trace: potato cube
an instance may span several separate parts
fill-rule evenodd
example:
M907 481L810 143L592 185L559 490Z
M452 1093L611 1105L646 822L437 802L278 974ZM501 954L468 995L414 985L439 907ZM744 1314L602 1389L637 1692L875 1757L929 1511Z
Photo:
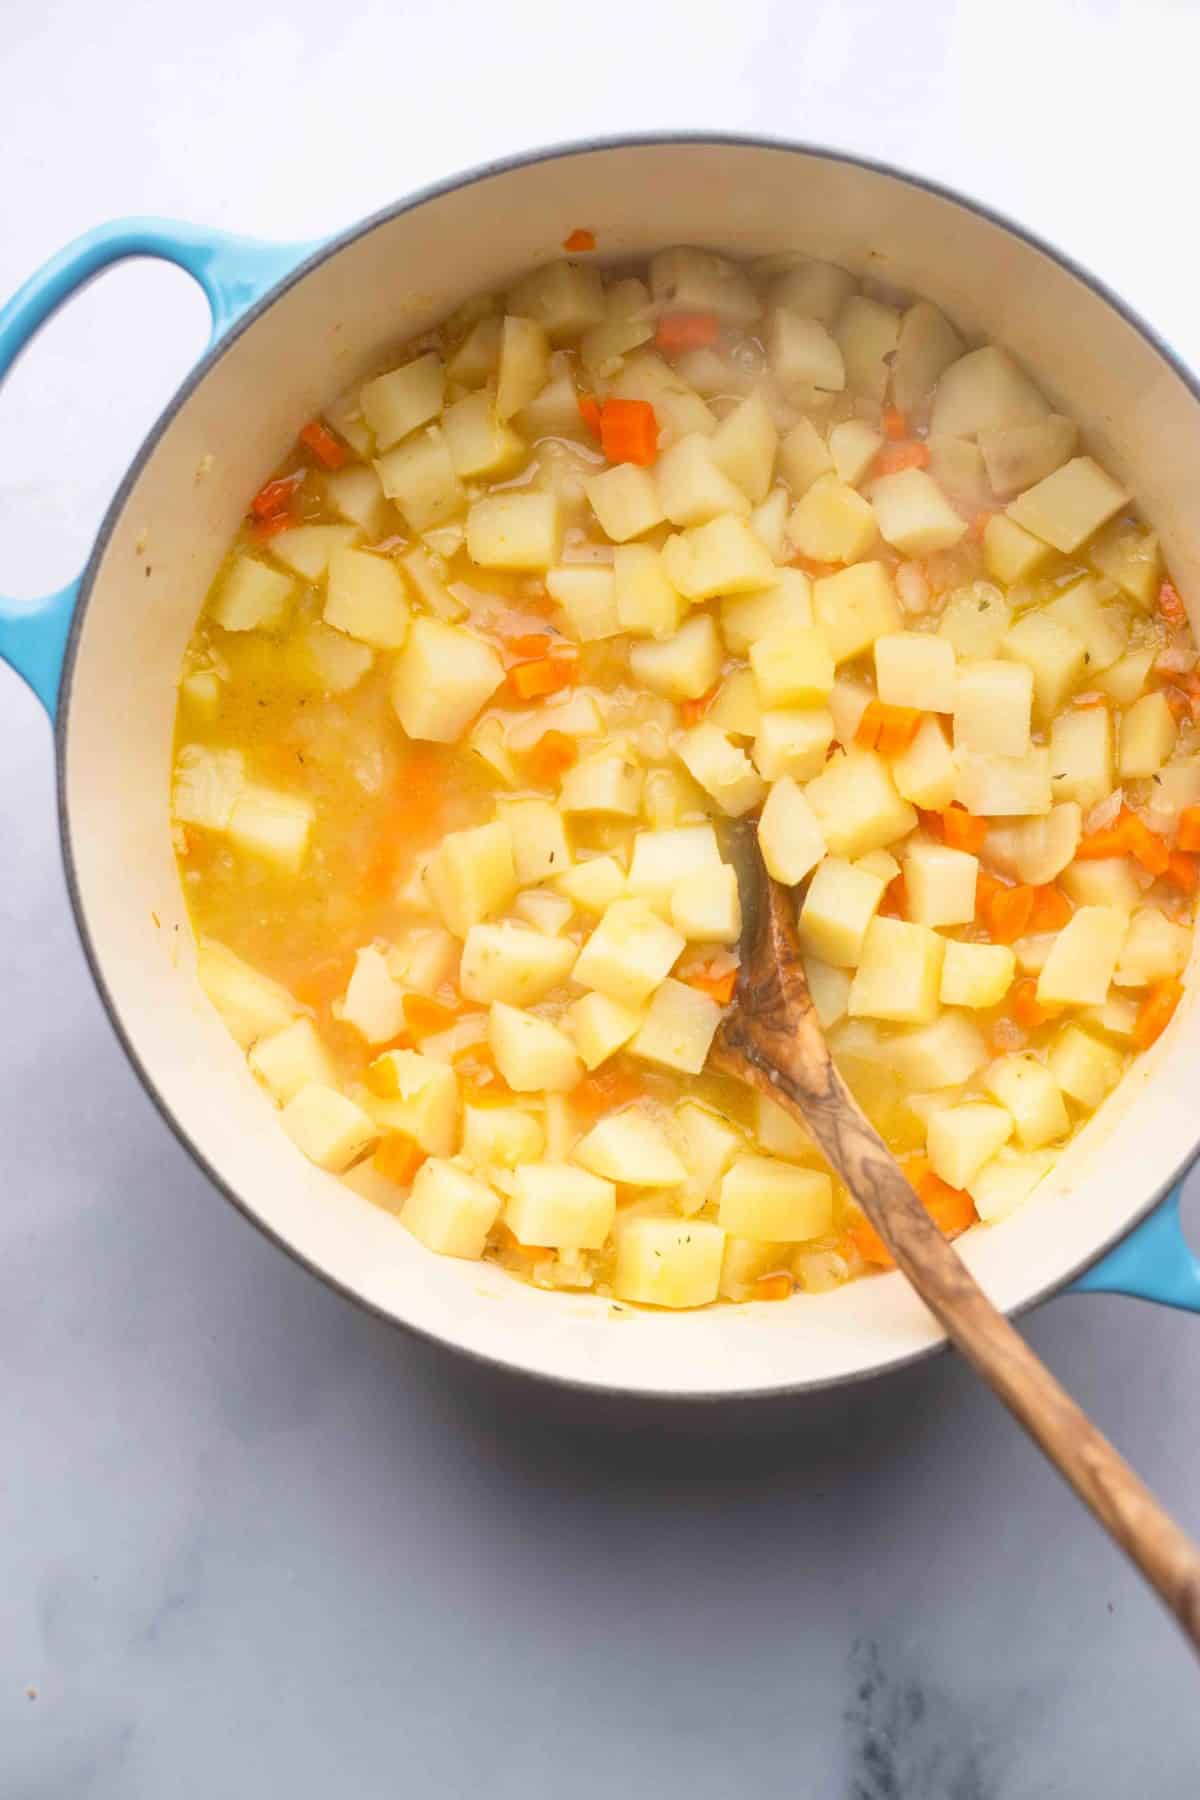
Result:
M956 694L956 660L953 645L946 639L925 633L905 631L898 633L884 633L873 644L878 697L882 702L937 713L949 713L954 710Z
M749 514L750 504L743 490L722 473L712 457L709 436L702 433L692 433L680 439L660 455L655 470L656 483L663 511L672 524L697 527L725 514Z
M871 501L880 535L902 554L917 557L950 548L962 538L968 524L949 502L936 482L924 470L913 468L880 477L871 486Z
M1075 583L1044 607L1046 615L1072 630L1084 641L1089 677L1108 668L1125 652L1130 634L1130 614L1124 603L1103 603L1094 581L1086 578Z
M754 508L750 521L752 529L777 564L784 562L788 553L785 541L785 526L791 498L786 487L778 485L773 488L764 501Z
M785 1272L789 1269L793 1252L791 1246L758 1241L748 1238L726 1236L719 1291L722 1297L740 1302L753 1299L756 1282L766 1275Z
M876 516L870 503L855 489L831 474L819 477L800 499L790 514L786 528L787 538L798 553L817 561L832 563L855 563L873 548L879 535Z
M833 1219L832 1179L825 1172L778 1161L766 1156L746 1154L737 1157L721 1179L717 1219L724 1230L739 1236L776 1243L805 1241L831 1230Z
M392 977L387 960L381 951L372 945L356 951L354 968L344 995L335 1005L336 1016L357 1031L370 1044L381 1043L395 1038L405 1030L404 990Z
M433 996L442 983L455 981L460 955L460 946L452 935L439 926L409 928L386 954L387 967L392 979L411 991Z
M666 900L680 879L693 875L710 878L722 868L722 861L715 831L710 823L636 833L627 880L627 890L630 895Z
M825 635L836 664L854 658L869 650L880 635L899 632L904 624L890 574L880 562L868 562L819 579L813 585L814 616Z
M1049 1048L1047 1059L1049 1070L1061 1091L1089 1111L1095 1110L1120 1080L1124 1070L1125 1060L1121 1052L1074 1024L1066 1024L1059 1030Z
M619 635L622 629L617 610L613 569L603 566L569 565L548 570L546 577L547 592L565 612L570 633L579 642L593 642Z
M613 857L604 855L581 861L556 880L557 890L585 911L602 913L612 902L625 896L625 874Z
M378 1127L368 1115L334 1088L311 1081L299 1090L283 1108L280 1121L286 1133L309 1160L328 1172L341 1173L362 1157L379 1136Z
M943 729L938 720L928 717L923 719L910 745L891 761L891 773L895 788L902 798L923 809L943 811L953 800L957 778L957 765Z
M631 1053L661 1066L697 1074L703 1067L723 1010L708 994L668 977L654 992L646 1016L629 1046Z
M1118 706L1129 706L1142 694L1155 659L1156 649L1152 646L1129 652L1119 658L1106 669L1094 677L1093 685Z
M299 631L292 640L294 677L300 685L321 693L345 693L353 689L373 665L374 653L369 647L314 619Z
M399 1215L401 1223L427 1248L440 1254L471 1260L481 1259L490 1232L500 1215L501 1197L489 1184L449 1161L429 1157L418 1170L410 1192Z
M851 985L847 1009L851 1018L868 1017L900 1023L928 1023L938 1012L940 980L945 941L927 926L877 915L867 928L858 969Z
M1084 674L1086 665L1086 646L1076 633L1045 612L1027 612L1007 633L1000 647L1003 656L1025 664L1032 671L1034 711L1039 721L1045 723L1061 708Z
M1090 1026L1123 1043L1128 1043L1133 1036L1141 1006L1140 999L1132 995L1111 994L1102 1006L1085 1008L1081 1014L1081 1020Z
M1097 1005L1105 1001L1127 931L1127 916L1116 907L1084 905L1078 909L1056 939L1038 979L1037 1000L1040 1005Z
M983 1009L999 1004L1010 987L1016 971L1016 958L1010 946L951 941L946 944L939 994L942 1004Z
M215 722L220 710L223 683L222 679L215 669L200 669L182 677L179 686L180 702L194 717L207 723Z
M821 476L831 473L834 468L832 456L824 440L811 420L803 417L781 440L778 451L780 471L796 499L801 498Z
M1049 813L1053 802L1050 752L1042 746L1031 746L1022 757L963 751L957 753L957 774L953 798L970 812L981 817L1003 817Z
M1025 1149L1038 1149L1069 1134L1070 1122L1058 1083L1049 1068L1030 1053L1000 1056L983 1075L983 1087L1012 1114L1019 1143Z
M1009 499L1051 474L1071 457L1076 445L1078 430L1074 420L1051 412L1038 421L980 431L979 444L992 492L999 498Z
M1130 921L1113 979L1121 987L1136 987L1179 975L1186 965L1191 951L1191 934L1189 930L1173 923L1155 906L1138 908Z
M413 530L425 531L459 515L465 504L465 492L456 472L445 437L438 427L429 426L378 458L374 465L385 495L396 504Z
M713 462L719 470L740 488L752 504L762 503L769 491L778 440L778 431L762 393L756 389L727 414L709 440Z
M459 1102L457 1077L450 1064L414 1050L399 1049L382 1053L371 1065L372 1081L377 1089L387 1088L386 1094L377 1094L367 1103L372 1116L382 1128L403 1133L429 1155L442 1156L452 1154L459 1135Z
M677 311L715 312L720 319L736 325L745 325L758 318L762 309L759 298L743 270L735 263L710 251L690 246L677 246L657 252L652 256L649 269L651 294L660 312Z
M660 451L692 431L714 433L717 426L716 418L702 399L677 370L672 368L653 352L641 349L626 357L623 368L611 383L611 394L618 398L645 400L653 406L658 426L658 443Z
M296 526L276 534L270 540L270 553L301 577L313 583L319 582L327 573L332 558L337 551L353 544L359 536L357 527L346 525L313 525Z
M281 1029L257 1040L249 1051L247 1059L251 1071L280 1107L288 1104L302 1088L312 1083L327 1087L336 1086L336 1077L331 1060L311 1020L300 1017Z
M817 627L792 627L771 630L751 645L749 655L760 701L764 707L816 705L828 699L834 683L834 662L824 635Z
M1111 714L1106 706L1094 706L1058 714L1052 722L1049 748L1054 799L1061 802L1075 800L1086 810L1106 797L1113 788L1113 735Z
M802 570L785 568L777 571L774 581L765 588L725 599L721 602L720 615L721 628L727 647L736 655L745 655L757 640L778 630L805 629L812 626L811 583Z
M892 369L892 388L895 405L907 414L926 399L945 368L962 355L964 346L959 334L939 310L927 301L917 301L903 314Z
M498 815L509 829L517 880L520 885L533 884L564 872L571 864L571 853L561 812L551 802L537 799L501 800L498 804Z
M1061 887L1077 905L1115 907L1129 915L1141 904L1142 894L1135 866L1128 858L1117 857L1073 862L1064 869L1060 878Z
M976 1022L962 1011L944 1010L932 1021L897 1034L888 1043L888 1068L912 1090L931 1092L964 1084L988 1061L988 1049ZM958 946L951 940L947 945L947 952Z
M696 1210L712 1195L721 1176L745 1143L742 1133L723 1116L704 1104L686 1099L676 1106L673 1119L678 1145L688 1173L680 1200L687 1209Z
M611 1231L616 1213L616 1191L612 1181L565 1162L520 1165L514 1172L513 1190L504 1207L505 1222L520 1244L570 1250L600 1250Z
M883 435L864 420L855 418L842 421L830 428L829 447L838 479L852 486L860 484L868 473L883 442Z
M847 271L830 263L814 260L806 260L784 268L772 282L769 292L769 303L788 307L804 316L820 319L829 326L833 324L847 299L856 291L856 279Z
M583 1066L569 1037L548 1020L499 1000L490 1007L488 1037L499 1071L511 1089L517 1092L568 1092L583 1076Z
M535 320L545 329L552 343L557 344L579 336L589 327L600 323L606 317L602 275L595 266L577 264L559 259L528 274L506 296L506 307L509 314Z
M499 821L445 835L425 868L425 884L448 929L464 940L472 926L508 907L519 885L514 864L511 835L506 824Z
M745 519L729 514L671 536L662 549L664 575L681 595L696 602L716 595L747 592L767 586L775 580L775 564Z
M227 829L235 807L246 785L244 756L241 751L232 749L214 749L201 745L185 745L180 750L176 761L172 794L172 815L177 822L196 825L212 831L222 832Z
M463 1157L478 1168L494 1167L512 1169L520 1164L539 1161L545 1150L545 1136L541 1122L528 1111L513 1105L468 1105L463 1108Z
M251 556L239 555L225 576L211 605L211 612L217 623L226 631L274 630L283 624L295 592L295 580Z
M637 642L629 648L630 671L636 681L674 700L697 699L713 687L719 676L723 660L723 650L716 624L709 614L701 612L692 615L671 638Z
M1007 586L1030 579L1051 554L1051 547L1006 515L998 513L992 515L984 528L982 540L985 566L991 578Z
M1005 350L989 345L968 353L943 371L936 386L930 424L931 435L945 435L973 438L981 431L1034 422L1046 416L1051 410L1048 402Z
M467 547L469 558L479 566L512 570L546 570L558 560L563 533L558 498L552 493L508 492L477 499L470 505L467 516Z
M685 876L672 889L670 900L671 922L690 941L732 944L737 942L741 934L742 920L738 883L734 868L723 865L714 870Z
M577 948L569 939L547 936L522 925L506 922L474 924L467 933L462 954L460 984L464 997L485 1005L499 999L518 1006L530 1005L567 979L576 959Z
M816 388L828 393L840 393L847 385L842 351L828 329L817 319L804 316L786 306L777 306L772 313L768 329L768 361L772 375L785 390Z
M901 318L897 311L868 296L851 294L838 316L833 330L845 362L847 384L852 391L879 402L883 401L891 374L891 364L898 346Z
M391 560L359 549L341 548L330 557L327 591L323 613L326 623L361 642L383 650L400 649L409 630L409 606L403 578Z
M915 923L933 926L968 924L975 918L978 857L938 844L914 844L904 859L903 865L908 917Z
M510 315L505 317L501 329L495 410L499 420L506 421L531 403L546 385L550 371L549 346L545 330L535 319Z
M928 1121L928 1154L934 1173L954 1188L964 1189L1012 1135L1014 1122L1006 1107L973 1101L938 1109Z
M465 396L446 409L441 426L453 467L460 480L494 478L514 471L527 459L529 445L501 419L490 392L480 389Z
M1158 536L1126 520L1119 519L1097 534L1089 546L1088 557L1092 567L1112 581L1131 599L1144 610L1151 611L1162 577L1162 560Z
M760 804L766 792L765 785L744 752L710 721L704 720L689 731L682 733L676 743L677 753L690 774L729 816L739 816Z
M749 668L739 668L730 673L722 682L715 698L709 706L706 715L708 720L729 736L753 739L760 731L762 712L753 673Z
M390 693L393 707L408 737L446 743L455 741L504 679L504 667L495 651L471 630L417 616L393 669Z
M1121 719L1117 770L1122 781L1154 776L1173 753L1178 733L1178 726L1163 692L1146 693L1130 706Z
M649 471L634 464L618 464L584 480L584 491L599 523L608 538L618 545L641 535L664 521L666 516L659 488Z
M402 367L392 370L365 384L360 391L359 402L363 417L374 435L378 450L385 451L418 427L435 418L442 409L445 386L445 371L440 357L434 352L428 352Z
M563 1020L587 1069L594 1069L626 1045L640 1027L644 1016L643 1011L613 1000L605 994L594 991L585 994L568 1006Z
M804 967L812 1001L823 1029L827 1031L845 1017L851 978L844 968L837 968L813 956L805 956Z
M562 782L559 803L563 812L597 814L634 818L639 814L644 774L642 768L628 752L614 746L594 753L580 760L566 772Z
M833 716L825 707L808 709L773 709L762 712L752 752L755 767L765 780L774 781L786 774L797 780L806 781L817 775L824 766L833 735Z
M616 1253L612 1284L615 1296L635 1303L680 1309L706 1305L718 1297L725 1233L718 1225L699 1220L642 1216L624 1222L615 1235Z
M882 899L885 883L880 877L839 857L829 856L819 865L811 880L797 919L803 952L838 968L853 968L860 959L866 934Z
M630 1007L642 1006L661 983L685 947L685 939L655 913L644 899L620 899L610 904L579 955L573 977L580 985L597 990Z
M906 835L917 825L917 816L912 806L898 795L886 763L875 752L853 749L827 763L825 771L808 784L805 792L832 854L854 858Z
M1011 623L1011 610L1003 593L989 582L978 581L955 591L946 602L938 627L938 635L950 641L959 657L990 659L996 657Z
M757 830L759 846L767 872L776 880L786 885L797 885L820 861L827 851L822 830L804 792L790 776L782 776L772 785L762 811Z
M290 794L247 783L240 792L230 815L227 832L230 843L237 848L273 863L282 870L295 873L303 863L315 814L313 806L304 796Z
M242 1048L248 1049L260 1039L281 1031L295 1019L300 1009L292 994L280 984L256 970L223 945L212 939L201 938L198 944L196 972L201 986L210 1001L221 1015L228 1030Z
M461 344L451 357L446 368L448 380L463 387L478 387L484 385L497 367L503 320L499 314L489 313L472 324Z
M668 1187L683 1184L687 1170L659 1125L642 1110L625 1108L600 1119L575 1147L574 1158L586 1169L611 1181L637 1187Z
M1046 1151L1019 1151L1005 1146L978 1170L967 1185L980 1219L989 1224L994 1224L1020 1206L1054 1165L1055 1153Z
M816 1148L814 1140L805 1126L775 1101L763 1094L755 1092L754 1137L759 1149L769 1156L776 1156L791 1160L810 1160Z
M665 639L678 630L683 610L683 601L666 576L661 553L652 546L618 542L614 551L612 572L614 601L620 630L636 635ZM618 465L623 469L633 465Z
M1030 747L1033 688L1033 672L1025 663L998 661L965 661L959 665L954 712L954 743L957 750L1021 758Z
M1010 518L1063 553L1072 552L1129 502L1129 494L1090 457L1077 456L1018 496L1006 509Z

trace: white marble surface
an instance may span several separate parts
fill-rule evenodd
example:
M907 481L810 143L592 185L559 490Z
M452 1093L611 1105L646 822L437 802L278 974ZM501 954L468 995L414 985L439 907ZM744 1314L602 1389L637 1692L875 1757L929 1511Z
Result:
M355 1311L265 1245L207 1186L166 1131L122 1060L86 977L57 863L49 731L31 697L0 671L0 1194L0 1357L7 1429L0 1461L0 1793L15 1800L534 1796L777 1794L824 1800L1023 1800L1030 1796L1193 1796L1200 1745L1194 1668L1169 1625L988 1398L948 1359L864 1391L762 1416L666 1418L579 1406L457 1366ZM110 10L62 0L4 16L5 197L0 293L76 232L115 213L162 212L287 239L335 229L419 183L491 154L587 132L690 124L790 133L884 155L973 191L1063 242L1200 362L1189 194L1200 17L1172 0L1010 0L1009 6L776 3L509 5L211 4L201 11L136 0ZM174 271L129 267L103 280L47 331L0 398L0 580L10 592L37 593L74 574L124 461L204 337L203 303ZM1185 1520L1200 1530L1199 1321L1116 1300L1060 1299L1028 1323L1029 1336Z

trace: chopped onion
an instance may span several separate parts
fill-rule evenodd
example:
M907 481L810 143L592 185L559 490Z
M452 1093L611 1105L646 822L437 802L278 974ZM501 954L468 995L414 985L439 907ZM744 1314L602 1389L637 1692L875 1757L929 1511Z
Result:
M895 574L896 589L904 610L910 614L920 614L929 610L932 598L929 584L922 569L915 562L903 562L897 568Z
M1089 811L1084 820L1084 834L1089 835L1107 828L1115 821L1125 802L1124 790L1119 786L1106 798L1098 803Z
M1170 673L1189 673L1195 668L1197 661L1197 652L1180 643L1172 643L1160 652L1155 660L1155 668L1160 671Z

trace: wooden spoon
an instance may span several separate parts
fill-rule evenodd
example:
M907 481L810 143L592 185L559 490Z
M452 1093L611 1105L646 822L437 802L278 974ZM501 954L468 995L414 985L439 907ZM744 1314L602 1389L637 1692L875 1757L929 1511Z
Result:
M708 1065L733 1075L767 1095L804 1124L857 1200L907 1278L952 1339L1175 1614L1194 1647L1200 1651L1200 1552L979 1287L950 1242L944 1238L835 1068L809 992L799 948L794 894L766 876L753 833L745 832L731 845L738 871L744 918L742 964L735 998L715 1037Z

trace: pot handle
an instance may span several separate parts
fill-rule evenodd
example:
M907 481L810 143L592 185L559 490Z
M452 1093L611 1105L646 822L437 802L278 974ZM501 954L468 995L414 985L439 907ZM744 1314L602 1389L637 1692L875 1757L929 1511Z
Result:
M252 303L281 280L318 247L317 243L281 244L240 237L168 220L148 218L111 221L73 241L26 281L0 311L0 383L47 318L101 272L124 259L147 256L169 261L189 273L205 292L212 318L211 346ZM70 625L80 586L80 577L52 595L25 601L0 598L0 654L28 683L53 719Z
M1101 1292L1135 1297L1194 1312L1200 1312L1200 1262L1185 1238L1180 1215L1182 1181L1125 1239L1075 1282L1068 1291L1078 1293Z

